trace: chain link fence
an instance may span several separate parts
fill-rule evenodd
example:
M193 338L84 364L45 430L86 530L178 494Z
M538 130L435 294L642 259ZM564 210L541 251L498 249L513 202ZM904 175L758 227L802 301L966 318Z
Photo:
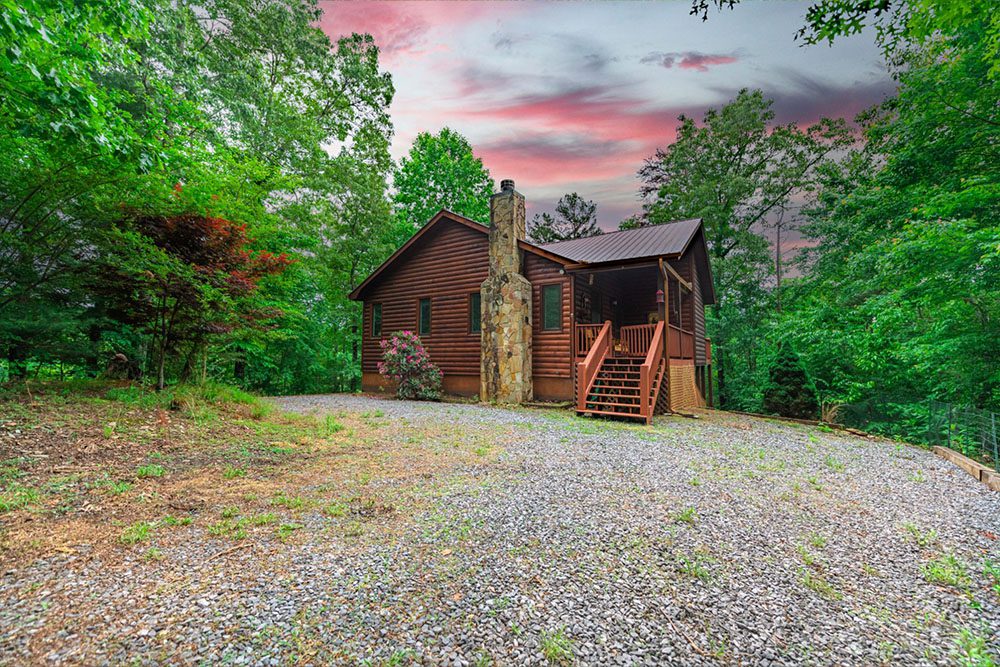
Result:
M927 443L947 447L990 466L1000 472L1000 452L998 452L998 428L1000 428L1000 416L992 412L971 407L931 401L929 405Z
M998 445L998 434L1000 430L1000 414L986 410L937 401L881 400L874 398L869 400L838 406L836 421L845 426L910 442L947 447L992 467L1000 472L1000 453Z

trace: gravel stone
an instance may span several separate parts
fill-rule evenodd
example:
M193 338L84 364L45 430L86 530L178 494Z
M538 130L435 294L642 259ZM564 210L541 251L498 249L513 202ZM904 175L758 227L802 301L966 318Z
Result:
M425 498L398 532L373 530L366 539L347 541L318 512L300 517L302 539L284 544L269 537L210 561L226 544L195 528L187 539L164 547L162 560L146 563L137 550L112 563L78 550L5 571L0 578L0 664L305 664L534 665L547 663L553 636L568 639L568 662L581 665L873 665L946 665L958 662L962 630L981 639L995 657L1000 635L1000 597L984 567L986 559L1000 563L1000 496L924 449L800 426L715 412L701 419L659 417L651 427L578 418L565 411L395 401L362 396L332 395L275 399L286 410L322 413L382 413L385 433L402 443L415 428L445 425L451 443L488 441L503 449L497 458L465 465L449 479L416 482ZM959 588L925 579L927 564L949 553L961 562L967 579ZM937 536L921 546L912 531ZM370 484L399 484L373 478Z

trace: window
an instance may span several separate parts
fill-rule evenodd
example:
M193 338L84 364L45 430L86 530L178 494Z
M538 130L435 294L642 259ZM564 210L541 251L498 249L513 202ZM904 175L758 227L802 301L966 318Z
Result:
M562 327L562 284L551 284L542 287L542 301L541 305L542 315L542 331L559 331Z
M382 303L372 303L371 322L371 333L372 337L380 337L382 332Z
M429 335L431 332L431 298L425 298L419 300L418 317L418 335Z
M480 292L470 293L469 302L469 333L475 334L481 332L481 296Z

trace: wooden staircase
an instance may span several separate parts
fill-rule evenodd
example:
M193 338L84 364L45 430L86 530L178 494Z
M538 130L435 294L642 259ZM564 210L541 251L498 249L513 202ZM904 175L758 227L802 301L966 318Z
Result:
M652 416L649 407L656 404L666 365L661 358L645 402L641 394L641 367L645 360L644 357L617 357L612 356L604 358L585 401L585 413L599 416L641 419L648 422Z
M649 424L656 409L661 388L668 367L667 359L663 353L664 329L662 323L656 326L645 343L647 350L634 343L628 347L628 353L616 354L610 342L610 323L606 323L584 361L578 364L577 411L581 416L586 414L603 417L640 419Z

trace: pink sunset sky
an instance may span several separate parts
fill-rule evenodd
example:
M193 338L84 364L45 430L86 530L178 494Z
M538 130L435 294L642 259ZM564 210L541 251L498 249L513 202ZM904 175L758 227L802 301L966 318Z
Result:
M802 24L808 2L742 2L734 11L712 12L708 23L689 15L690 2L377 2L369 0L321 0L323 29L333 38L354 32L371 34L380 48L383 67L392 73L396 94L391 111L396 130L391 150L397 160L407 153L416 133L450 127L467 136L495 180L513 178L528 200L529 214L552 209L561 194L574 191L597 203L599 224L608 230L639 209L637 171L645 159L674 139L678 114L700 117L706 108L722 105L744 87L760 88L774 100L778 122L810 123L824 116L849 118L892 93L894 86L870 34L841 39L832 46L802 46L792 38Z

